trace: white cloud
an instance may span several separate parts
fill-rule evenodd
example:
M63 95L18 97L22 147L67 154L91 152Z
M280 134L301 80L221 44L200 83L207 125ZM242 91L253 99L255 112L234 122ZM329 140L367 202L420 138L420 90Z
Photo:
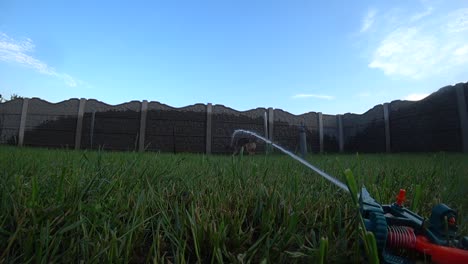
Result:
M468 54L468 44L466 45L465 45L459 48L454 51L454 55L458 56L462 56Z
M357 96L363 98L372 96L371 95L371 93L367 92L364 92L357 94Z
M0 61L11 63L15 63L20 64L26 67L32 68L42 74L53 76L63 80L68 86L72 87L76 87L79 81L76 80L71 76L65 73L61 73L57 72L54 68L48 65L44 62L28 54L34 53L35 46L32 40L27 38L23 40L17 40L10 37L6 34L0 31Z
M421 79L436 75L441 75L447 73L454 73L462 71L468 67L468 8L459 9L447 14L438 14L434 12L434 9L430 8L422 12L410 16L398 18L400 22L396 28L391 26L393 22L387 21L387 27L383 26L382 28L393 28L385 32L379 32L381 36L377 46L373 48L373 54L368 65L371 69L379 69L389 76L400 76L415 79Z
M329 100L331 100L335 98L332 96L327 95L311 94L297 94L291 97L294 99L312 98L322 99Z
M456 33L468 30L468 8L461 8L450 13L447 17L448 17L447 30L452 33Z
M409 27L411 28L400 28L391 33L382 41L377 49L374 53L373 59L369 65L370 68L378 68L384 71L385 74L390 75L398 75L409 76L415 78L423 77L424 74L439 61L437 53L438 48L438 44L436 39L429 35L426 35L417 28Z
M411 16L410 20L411 22L415 22L431 14L432 14L433 10L433 9L434 8L430 7L428 8L424 11L423 12L417 13Z
M369 30L373 24L375 20L375 17L377 13L377 10L375 9L369 9L367 13L363 19L361 27L360 32L363 33Z
M404 100L414 101L418 101L423 99L428 96L430 95L425 93L423 94L413 93L415 94L410 94L405 97L404 96Z
M455 63L462 64L468 64L468 44L465 45L460 47L454 50L453 55L453 59Z

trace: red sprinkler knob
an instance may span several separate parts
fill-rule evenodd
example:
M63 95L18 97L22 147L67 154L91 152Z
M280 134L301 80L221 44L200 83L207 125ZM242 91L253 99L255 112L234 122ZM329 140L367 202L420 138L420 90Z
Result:
M456 221L455 217L451 216L448 220L448 223L453 226L456 225Z
M396 204L401 207L405 201L406 199L406 193L405 189L400 189L399 193L397 197Z

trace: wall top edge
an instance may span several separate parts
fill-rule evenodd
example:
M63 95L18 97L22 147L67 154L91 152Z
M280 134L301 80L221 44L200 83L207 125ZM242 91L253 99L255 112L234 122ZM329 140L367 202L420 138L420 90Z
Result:
M439 94L449 91L459 86L463 86L468 90L468 82L460 82L454 85L448 85L441 88L423 99L418 101L400 100L394 100L389 103L390 104L402 103L408 105L419 104L431 99ZM180 110L197 107L206 107L208 104L198 103L181 107L175 107L156 101L148 101L148 104L156 104L168 109ZM213 108L218 107L222 107L227 110L234 111L238 113L246 113L259 111L263 111L267 112L269 108L263 107L258 107L254 109L242 111L237 110L221 104L212 104ZM54 103L48 101L37 97L31 97L29 101L37 101L48 104L52 105L56 105L65 104L69 102L79 102L81 98L72 98L60 102ZM95 99L87 99L87 102L94 101L92 102L102 104L108 107L116 107L123 106L129 104L142 103L142 101L134 100L126 102L119 104L112 105ZM361 114L351 113L353 112L344 113L343 116L349 115L353 115L360 116L365 115L373 111L377 108L383 107L383 104L378 104L373 107L367 111ZM318 114L319 112L312 111L301 114L293 114L287 111L280 109L274 108L275 111L280 111L284 113L289 115L298 117L310 114ZM14 104L23 99L16 99L14 100L0 103L2 105Z

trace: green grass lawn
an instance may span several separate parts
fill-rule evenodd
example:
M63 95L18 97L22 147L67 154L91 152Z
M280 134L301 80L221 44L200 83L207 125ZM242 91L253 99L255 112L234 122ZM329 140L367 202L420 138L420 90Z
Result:
M21 148L0 146L0 263L17 262L47 263L51 262L92 263L148 262L163 263L204 262L253 263L317 262L323 253L319 249L321 238L328 239L328 248L325 252L328 262L360 262L363 254L358 241L356 213L351 207L351 196L285 155L227 156L211 156L187 154L119 153ZM433 205L442 202L459 211L460 231L468 235L468 155L437 153L438 154L310 155L308 161L344 182L343 170L352 168L359 185L364 184L374 198L383 203L392 203L400 188L406 188L408 197L407 206L411 208L415 187L419 184L422 190L420 200L414 211L428 218Z

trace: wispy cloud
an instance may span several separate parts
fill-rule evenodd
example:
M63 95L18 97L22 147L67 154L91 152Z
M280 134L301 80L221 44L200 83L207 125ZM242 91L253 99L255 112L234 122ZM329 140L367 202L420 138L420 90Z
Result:
M415 14L410 17L410 22L414 22L419 20L427 16L432 14L433 10L433 8L432 7L428 7L426 10Z
M362 92L358 94L357 95L357 96L363 98L372 96L371 95L371 93L367 92Z
M410 94L405 97L404 96L404 100L414 101L418 101L423 99L428 96L430 95L425 93L420 94L418 93L413 93L415 94Z
M456 10L447 15L447 19L448 21L446 25L447 29L449 33L457 33L461 32L466 31L468 30L468 8L462 8L457 10Z
M407 28L400 28L390 33L380 44L374 53L373 60L367 65L371 68L375 68L383 70L386 75L398 75L409 76L415 78L419 78L428 72L428 70L438 63L437 54L437 40L432 36L423 34L420 29L413 27Z
M57 71L46 63L40 60L35 58L30 54L34 52L35 46L32 40L28 38L23 40L19 40L12 38L6 34L0 31L0 61L11 63L16 63L35 70L40 73L43 74L56 77L63 80L65 84L71 87L76 87L80 81L65 73L61 73Z
M312 98L323 99L328 100L332 100L335 98L332 96L327 95L313 94L297 94L292 96L293 99L297 99Z
M447 73L460 73L468 67L468 8L463 8L455 10L449 13L437 13L435 9L429 8L421 12L410 15L405 15L401 14L397 19L398 23L395 25L395 20L386 22L384 14L378 24L382 26L382 30L375 35L381 36L373 50L368 67L381 70L388 76L400 76L415 79L421 79L436 75L441 75Z
M364 16L361 27L360 32L363 33L369 30L374 23L376 14L377 14L377 10L375 9L369 9L365 16Z

